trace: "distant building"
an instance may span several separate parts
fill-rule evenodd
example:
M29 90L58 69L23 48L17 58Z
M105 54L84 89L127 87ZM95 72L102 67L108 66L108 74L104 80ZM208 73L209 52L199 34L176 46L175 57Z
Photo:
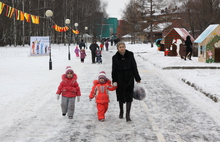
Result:
M117 33L118 22L117 18L104 18L103 17L102 22L101 24L97 24L96 29L96 35L100 36L98 38L102 39L105 38L109 38L109 39L113 36L111 35L116 35Z

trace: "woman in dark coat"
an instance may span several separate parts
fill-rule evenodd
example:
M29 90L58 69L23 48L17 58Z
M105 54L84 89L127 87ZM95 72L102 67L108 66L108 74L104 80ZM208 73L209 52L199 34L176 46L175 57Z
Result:
M188 35L186 38L185 44L186 48L186 53L184 61L185 59L186 61L186 57L189 53L189 60L191 60L192 50L192 44L190 36Z
M126 121L131 121L130 117L130 113L131 105L133 100L134 78L136 81L136 82L140 83L141 79L138 71L136 62L134 57L133 52L126 50L126 47L124 42L119 42L117 45L117 50L118 50L114 56L112 58L112 81L113 83L117 83L117 87L118 86L116 90L117 98L118 103L119 101L119 106L120 110L119 117L121 120L123 117L123 104L126 103Z

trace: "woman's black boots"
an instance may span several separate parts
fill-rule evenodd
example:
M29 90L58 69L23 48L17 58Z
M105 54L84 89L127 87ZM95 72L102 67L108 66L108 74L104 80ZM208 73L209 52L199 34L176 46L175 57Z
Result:
M132 120L130 118L130 114L131 104L132 102L126 102L126 120L127 122Z
M119 102L119 106L120 110L119 117L121 120L123 117L123 102Z
M131 121L130 114L131 106L132 102L126 102L126 119L127 123L129 121ZM119 102L119 106L120 110L119 117L121 120L123 117L123 111L124 113L123 108L123 102Z

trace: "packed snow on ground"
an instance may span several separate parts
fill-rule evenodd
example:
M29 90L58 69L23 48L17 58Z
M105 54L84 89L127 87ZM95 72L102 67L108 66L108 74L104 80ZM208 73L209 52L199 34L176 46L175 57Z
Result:
M88 97L91 89L93 80L97 78L99 72L104 70L107 74L108 78L111 79L111 57L116 51L116 47L111 45L109 51L103 51L103 64L92 64L90 50L86 49L87 56L84 63L81 63L79 57L76 57L74 53L75 45L71 45L71 60L68 60L68 47L62 44L58 45L52 45L52 70L49 70L49 56L29 56L30 47L27 45L24 47L20 46L14 47L0 47L0 76L1 80L0 87L1 92L0 95L0 140L3 142L63 142L72 141L95 142L104 141L108 142L117 141L129 141L136 142L147 141L151 142L160 141L165 141L169 142L174 141L197 141L220 141L220 108L219 104L220 98L220 74L219 69L162 69L167 67L202 66L211 66L220 67L220 63L214 63L210 64L198 62L197 57L192 57L192 61L188 60L184 61L178 57L168 57L163 55L163 52L157 51L156 45L152 49L149 44L131 44L127 42L127 49L133 51L136 59L140 75L147 95L145 99L141 101L134 100L132 105L131 116L132 121L128 123L123 119L118 118L119 111L118 104L116 100L115 91L110 92L110 98L109 109L106 114L106 122L98 122L96 112L96 105L94 99L90 102ZM73 67L74 71L78 76L78 82L80 86L82 95L80 102L76 102L74 118L71 120L61 115L60 100L56 99L56 91L61 79L61 75L65 72L65 68L69 65ZM218 102L212 101L215 96Z

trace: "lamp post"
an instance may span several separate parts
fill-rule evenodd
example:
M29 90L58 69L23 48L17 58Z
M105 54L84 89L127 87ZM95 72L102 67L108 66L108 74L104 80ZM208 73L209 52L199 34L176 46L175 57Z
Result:
M70 52L70 32L68 30L67 40L68 38L68 59L70 60L71 59ZM68 26L70 23L70 19L66 19L65 22L66 25Z
M51 17L53 16L53 12L51 10L47 10L45 14L46 16L49 20L49 48L48 46L49 54L49 70L52 70L52 65L51 52Z
M86 39L87 37L86 32L88 29L88 27L85 27L85 38L86 48L87 50L87 43Z
M151 44L151 48L153 48L153 21L152 20L153 16L152 18L153 12L153 8L152 10L153 5L152 0L149 2L151 2L150 9L150 15L151 21L150 26L150 30Z
M75 23L74 25L76 28L77 31L78 24L79 23ZM78 33L76 36L76 41L78 45Z

